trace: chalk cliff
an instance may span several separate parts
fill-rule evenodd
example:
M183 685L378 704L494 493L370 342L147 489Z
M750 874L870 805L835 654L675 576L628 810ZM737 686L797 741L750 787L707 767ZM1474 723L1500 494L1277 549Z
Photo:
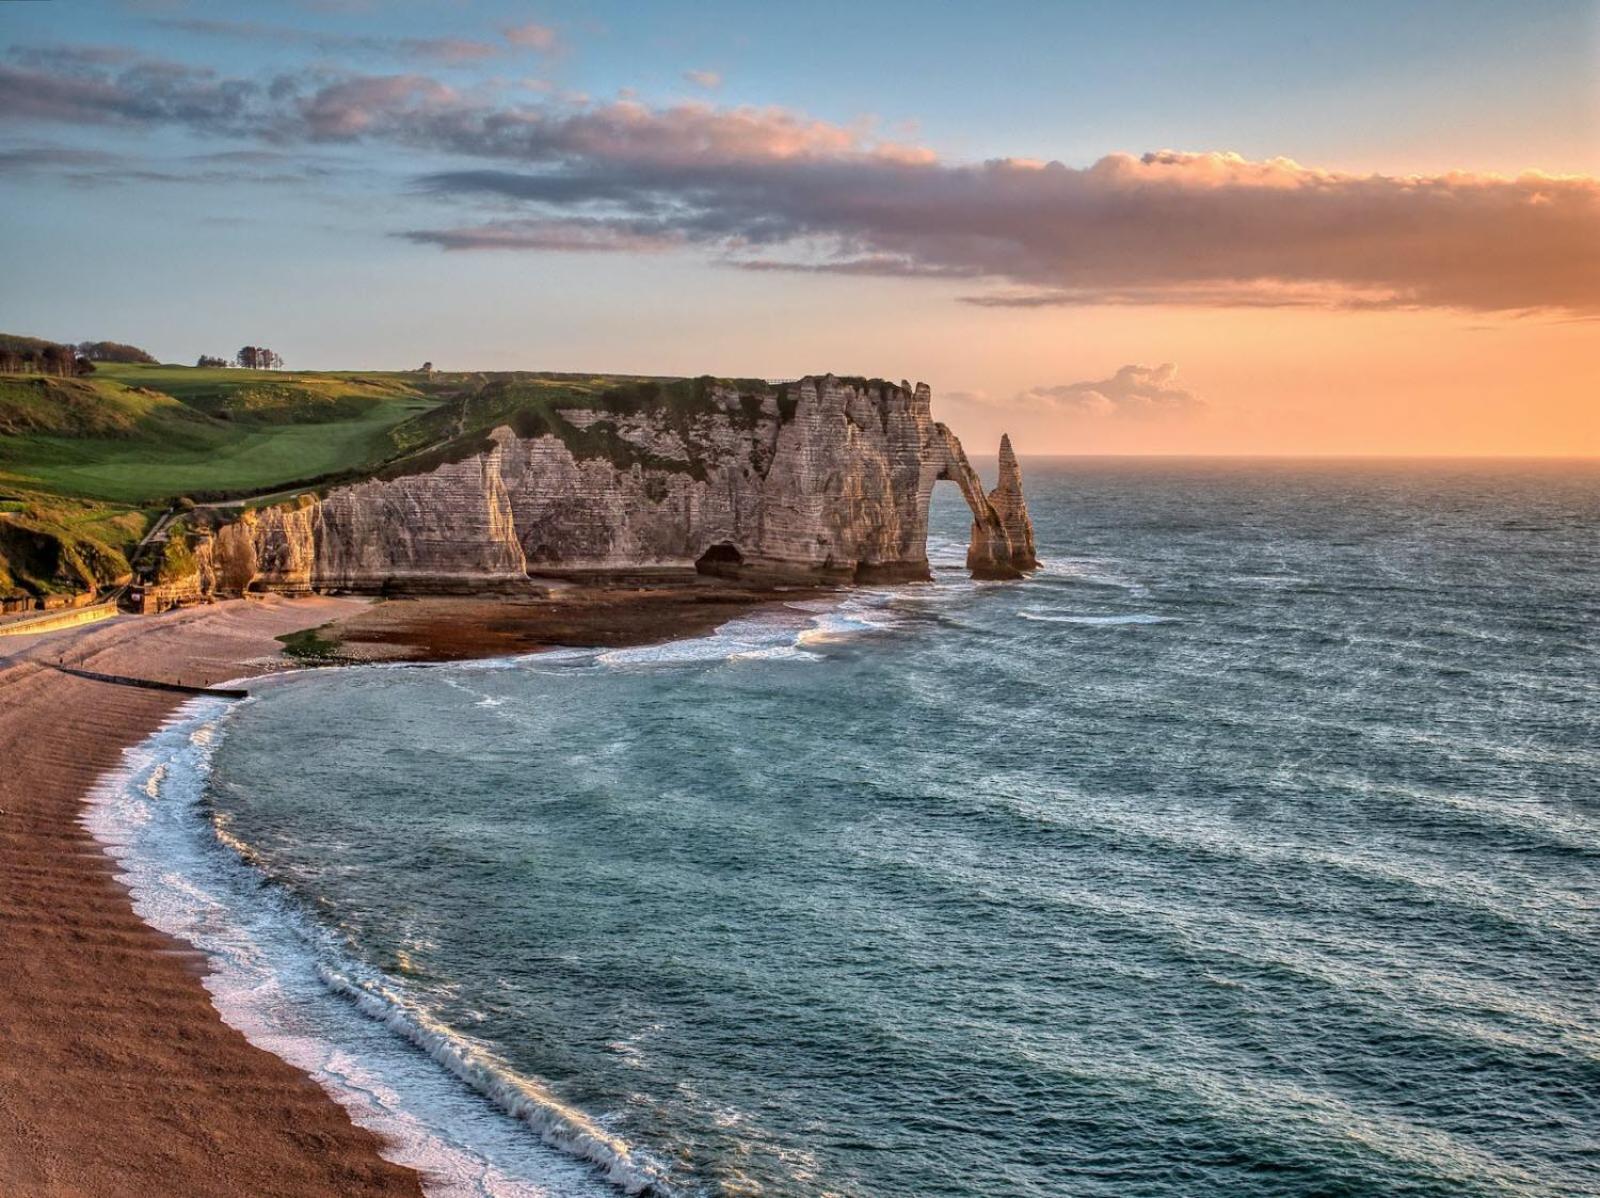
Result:
M400 471L283 505L244 513L195 547L204 588L223 595L251 590L429 593L520 589L531 574L606 576L693 571L772 581L895 581L927 578L926 535L931 488L942 478L956 481L974 515L968 565L977 578L1016 578L1038 565L1015 455L1003 439L999 487L987 495L954 434L932 419L930 389L822 376L767 390L711 384L695 409L647 403L561 407L532 429L511 420L490 430L466 452L409 473Z

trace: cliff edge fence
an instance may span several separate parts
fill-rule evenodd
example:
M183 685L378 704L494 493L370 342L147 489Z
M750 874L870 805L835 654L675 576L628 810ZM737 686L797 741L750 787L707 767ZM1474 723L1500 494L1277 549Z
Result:
M998 487L986 493L954 433L932 418L930 388L826 375L772 387L706 381L690 406L622 395L604 404L513 415L426 462L252 511L197 536L193 553L201 593L228 597L251 591L404 594L475 594L526 590L538 574L600 579L660 572L663 577L695 572L764 583L834 583L924 580L931 577L926 549L929 502L936 481L954 480L974 515L966 565L977 579L1014 579L1039 566L1017 461L1008 437L1001 440Z

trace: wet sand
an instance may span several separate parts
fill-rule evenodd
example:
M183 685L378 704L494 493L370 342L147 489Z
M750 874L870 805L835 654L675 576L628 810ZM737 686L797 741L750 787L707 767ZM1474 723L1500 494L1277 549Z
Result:
M319 630L310 650L326 652L333 660L453 660L531 652L557 646L625 647L705 634L726 622L778 600L817 595L817 591L746 588L707 580L636 588L572 586L557 590L545 599L468 599L434 598L388 601L370 605Z
M450 659L525 651L556 644L625 645L702 633L779 595L710 584L639 590L572 588L547 601L463 600L372 601L349 598L239 600L152 617L131 617L33 637L0 638L0 1193L10 1197L421 1195L417 1175L382 1158L379 1137L361 1128L314 1082L221 1022L203 986L204 958L138 920L107 856L80 823L86 797L101 774L120 765L121 750L154 732L184 697L65 673L53 665L202 686L295 665L274 637L318 627L313 643L343 659Z

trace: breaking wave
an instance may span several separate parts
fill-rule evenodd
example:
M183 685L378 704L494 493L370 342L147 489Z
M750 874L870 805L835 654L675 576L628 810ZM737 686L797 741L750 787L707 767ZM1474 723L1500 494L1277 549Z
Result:
M149 924L204 951L212 968L205 982L221 1016L253 1042L314 1077L360 1123L386 1139L385 1155L420 1172L427 1193L436 1198L538 1198L615 1193L672 1195L664 1164L632 1147L535 1080L521 1076L348 957L333 934L303 912L296 900L256 867L252 851L212 818L204 787L231 710L215 699L189 702L145 743L125 751L123 764L97 784L84 822L117 862L138 914ZM536 1140L482 1102L486 1097L500 1112L537 1133Z
M1138 625L1169 623L1174 618L1141 613L1101 615L1063 614L1026 610L1016 613L1020 618L1039 622L1097 626Z

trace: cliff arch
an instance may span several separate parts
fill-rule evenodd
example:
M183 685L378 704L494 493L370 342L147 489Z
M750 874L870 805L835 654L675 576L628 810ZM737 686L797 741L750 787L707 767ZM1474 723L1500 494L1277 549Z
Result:
M988 580L1015 580L1037 567L1032 528L1021 489L1020 469L1008 436L1002 435L999 458L999 483L993 492L985 492L958 439L945 424L934 424L935 441L943 456L934 479L955 481L974 516L966 563L974 578Z

